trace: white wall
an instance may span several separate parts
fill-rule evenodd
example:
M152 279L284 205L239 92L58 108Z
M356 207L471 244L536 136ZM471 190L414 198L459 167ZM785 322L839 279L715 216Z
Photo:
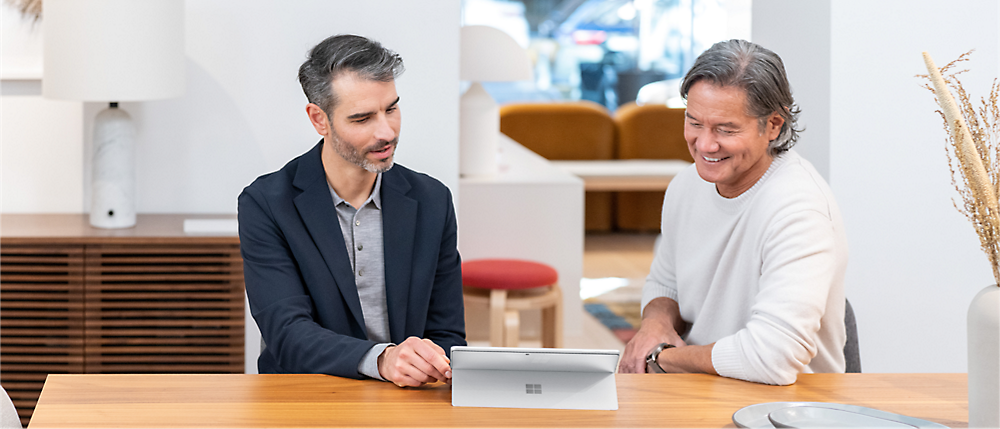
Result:
M931 93L921 87L923 81L913 76L926 73L920 53L928 50L939 64L947 63L969 49L976 49L962 79L967 90L977 97L985 94L992 79L1000 74L1000 12L995 0L959 0L944 5L934 0L892 1L839 0L830 4L828 17L789 0L754 0L754 36L783 47L775 49L788 65L803 61L822 61L822 38L803 37L802 27L830 27L829 84L829 180L845 218L850 250L846 289L858 316L863 367L866 372L966 372L966 312L969 303L977 291L995 281L969 222L951 206L956 193L951 185L944 148L946 135ZM822 89L826 84L821 73L798 77L789 67L796 90L815 85ZM809 52L814 43L821 53Z
M797 125L804 130L795 149L812 163L823 177L830 180L830 94L830 0L812 0L807 2L799 1L753 1L751 40L777 53L782 58L796 102L802 111ZM779 16L789 18L780 20L774 18Z
M82 212L83 186L81 178L83 173L82 116L82 102L42 100L40 83L42 58L41 54L42 40L39 23L23 19L16 9L4 2L0 7L0 111L0 212L10 213L21 212L76 213Z
M309 49L324 38L337 33L356 33L377 39L403 56L407 70L397 82L404 117L397 162L436 177L455 191L458 184L457 139L459 0L431 1L384 0L371 2L317 0L289 2L258 0L201 0L186 2L187 91L183 97L169 100L122 104L136 122L139 142L136 149L138 209L140 213L236 213L236 197L255 177L280 168L287 161L311 148L319 139L304 114L306 100L297 81L297 70ZM10 81L4 80L4 125L2 146L4 174L24 181L53 180L52 160L56 162L58 182L81 192L25 196L10 179L3 182L2 212L89 211L89 174L91 127L95 114L105 106L98 103L83 103L82 116L70 106L53 111L39 93L9 96ZM71 153L55 160L35 150L54 142ZM7 24L10 10L4 5L4 40L11 33L32 41L39 36L28 36ZM32 57L11 49L16 58ZM17 123L11 111L19 112Z
M946 135L931 93L919 87L925 82L912 76L926 72L920 53L926 50L942 65L970 49L977 49L963 79L970 93L982 96L998 73L998 3L992 0L966 0L949 2L947 6L933 0L884 2L836 1L832 8L832 142L831 159L833 184L844 209L852 248L852 267L848 274L849 291L860 299L858 309L864 316L861 334L873 338L863 345L874 354L868 361L872 370L897 371L967 371L965 315L970 301L979 289L995 282L970 223L951 206L956 193L951 185L944 149Z
M83 128L82 103L46 100L40 97L40 83L36 80L5 80L0 83L0 211L7 213L41 212L54 213L78 213L82 211L83 189L83 147L81 138Z

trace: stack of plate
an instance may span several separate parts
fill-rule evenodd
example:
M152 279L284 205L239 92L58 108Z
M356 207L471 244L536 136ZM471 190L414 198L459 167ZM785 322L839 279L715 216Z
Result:
M833 427L852 428L948 428L933 422L865 407L843 404L819 402L772 402L752 405L743 408L734 413L732 419L737 426L745 428L829 428Z

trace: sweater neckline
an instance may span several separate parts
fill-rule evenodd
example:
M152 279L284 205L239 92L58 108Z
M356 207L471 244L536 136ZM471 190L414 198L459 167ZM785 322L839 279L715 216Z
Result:
M750 188L738 196L733 198L727 198L720 195L714 184L712 184L713 198L717 207L722 210L728 213L737 213L741 211L749 205L755 195L764 184L792 155L792 150L789 150L775 156L767 170Z

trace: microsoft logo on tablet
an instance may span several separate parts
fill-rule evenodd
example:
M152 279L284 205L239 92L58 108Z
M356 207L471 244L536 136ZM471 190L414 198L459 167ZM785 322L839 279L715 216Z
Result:
M542 388L541 384L526 384L526 394L542 394Z

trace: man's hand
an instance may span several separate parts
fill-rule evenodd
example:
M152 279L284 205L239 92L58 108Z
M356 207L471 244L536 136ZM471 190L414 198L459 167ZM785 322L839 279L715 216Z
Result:
M646 363L645 359L648 353L660 343L668 343L678 347L686 345L677 333L669 326L656 318L647 317L642 320L640 329L626 346L618 368L619 373L646 373Z
M422 339L415 337L410 337L397 346L388 346L378 358L378 369L381 376L385 379L401 387L406 386L417 387L433 381L449 382L451 378L450 362L443 349L428 339Z
M643 310L643 316L639 330L626 346L624 353L620 361L618 371L622 373L646 373L645 359L647 354L660 343L668 343L680 348L686 345L678 333L677 326L682 326L684 322L680 317L678 303L670 298L658 298L649 302Z

